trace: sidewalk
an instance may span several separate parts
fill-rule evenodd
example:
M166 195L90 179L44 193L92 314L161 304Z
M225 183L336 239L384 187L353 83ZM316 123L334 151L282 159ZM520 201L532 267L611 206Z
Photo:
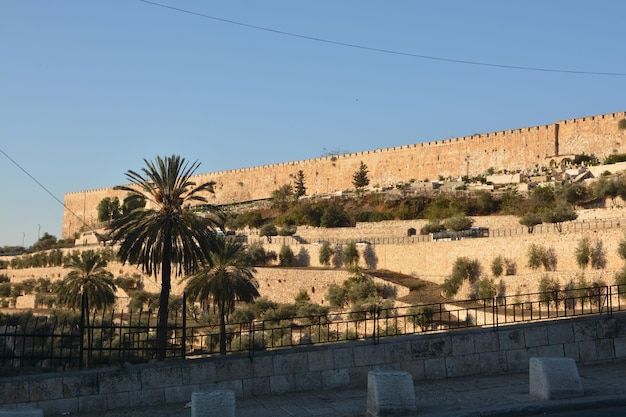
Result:
M596 365L579 365L578 368L585 394L582 398L548 401L535 398L529 395L528 372L483 376L466 377L432 381L419 381L415 386L418 417L439 416L445 417L528 416L553 411L581 410L586 408L623 407L626 416L626 360ZM248 398L236 399L236 417L365 417L367 408L367 389L352 389L298 393ZM180 403L129 409L114 410L100 413L86 413L72 414L73 417L190 417L191 409Z

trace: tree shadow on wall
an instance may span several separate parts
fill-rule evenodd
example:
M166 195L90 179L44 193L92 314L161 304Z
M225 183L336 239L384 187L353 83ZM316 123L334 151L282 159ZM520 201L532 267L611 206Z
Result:
M375 253L374 249L371 245L367 245L365 249L364 248L363 257L365 262L368 269L376 269L378 261L378 258Z

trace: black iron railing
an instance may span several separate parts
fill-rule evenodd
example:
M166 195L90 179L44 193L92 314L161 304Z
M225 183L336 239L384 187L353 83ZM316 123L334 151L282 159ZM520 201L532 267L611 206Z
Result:
M250 354L260 350L290 348L297 346L374 339L402 335L448 331L476 327L498 328L503 325L546 320L554 320L585 315L610 315L614 312L625 310L621 299L626 296L626 286L614 285L482 299L386 308L372 303L367 311L337 312L321 315L227 324L225 337L227 353L246 352ZM0 375L46 369L63 370L146 362L156 359L156 314L150 311L114 313L108 312L73 314L58 311L49 316L39 316L29 313L0 316ZM166 358L187 358L218 354L220 347L220 326L216 323L207 323L197 317L187 318L187 308L184 301L181 308L172 310L168 326L169 340Z

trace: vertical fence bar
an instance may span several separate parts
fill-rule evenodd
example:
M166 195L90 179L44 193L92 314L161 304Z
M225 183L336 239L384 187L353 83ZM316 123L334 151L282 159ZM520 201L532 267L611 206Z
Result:
M82 370L84 365L84 343L85 321L85 305L86 293L83 292L81 296L81 312L79 330L80 337L79 344L79 370Z
M185 291L183 292L182 305L182 340L181 344L182 354L182 359L186 359L186 340L187 336L186 332L187 328L186 324L187 316L187 296Z

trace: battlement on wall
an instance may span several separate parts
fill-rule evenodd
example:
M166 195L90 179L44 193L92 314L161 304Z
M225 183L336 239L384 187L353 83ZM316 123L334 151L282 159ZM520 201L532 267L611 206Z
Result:
M563 157L584 153L602 157L612 153L626 153L626 130L618 130L618 121L626 117L626 111L564 120L551 124L476 134L468 136L334 155L326 155L316 158L198 174L194 176L194 181L216 181L215 193L209 196L210 203L220 205L270 198L272 192L285 184L292 184L294 175L301 169L305 175L305 185L309 196L329 194L341 190L353 189L352 178L362 161L369 167L370 183L383 187L414 180L420 181L440 176L449 177L481 175L491 168L496 170L517 170L554 163L558 165ZM103 197L120 196L121 192L110 187L66 193L63 226L63 238L69 238L81 224L71 218L77 216L87 222L97 219L97 206Z

